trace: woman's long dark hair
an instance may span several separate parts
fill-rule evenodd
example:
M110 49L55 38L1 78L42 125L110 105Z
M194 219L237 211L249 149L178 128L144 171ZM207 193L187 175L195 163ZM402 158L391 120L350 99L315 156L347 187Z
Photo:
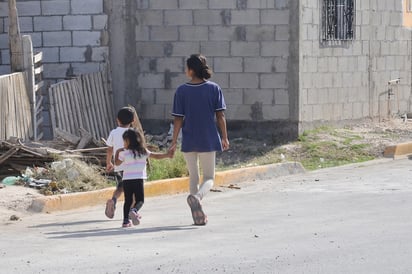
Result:
M129 128L124 132L122 136L124 140L128 140L129 144L129 145L128 149L132 151L135 159L138 154L139 157L143 155L146 155L147 153L145 145L143 133L139 131L132 128Z
M211 78L212 74L212 70L209 67L206 62L206 57L200 54L193 54L187 59L186 63L187 67L193 71L198 78L203 79L207 79Z

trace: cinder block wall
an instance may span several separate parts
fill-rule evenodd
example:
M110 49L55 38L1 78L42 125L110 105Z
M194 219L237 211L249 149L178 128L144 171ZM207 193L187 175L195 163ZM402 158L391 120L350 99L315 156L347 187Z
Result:
M138 106L142 119L170 119L173 97L176 87L187 81L184 72L186 59L192 52L205 54L214 72L211 80L216 82L223 88L228 108L226 114L229 121L265 121L288 120L290 116L290 98L288 81L290 38L289 20L290 12L288 0L174 0L167 1L159 0L142 0L126 5L127 18L132 18L129 23L129 33L125 37L132 37L133 41L127 40L126 43L137 52L127 52L128 60L117 53L112 55L112 59L123 60L128 67L135 66L134 70L128 73L121 70L113 72L114 85L119 84L118 90L125 89L130 102ZM126 81L117 81L127 74L129 78L136 78L124 87L120 86ZM112 50L116 50L115 44ZM118 47L124 46L119 43Z
M403 0L388 0L382 1L356 0L356 32L354 40L345 43L323 44L320 38L321 28L321 1L315 0L306 0L301 2L302 7L300 43L300 120L304 128L322 121L337 122L367 118L387 119L388 103L388 81L400 77L400 84L393 90L395 94L391 96L390 107L391 114L409 112L411 108L410 104L411 96L411 30L402 26Z

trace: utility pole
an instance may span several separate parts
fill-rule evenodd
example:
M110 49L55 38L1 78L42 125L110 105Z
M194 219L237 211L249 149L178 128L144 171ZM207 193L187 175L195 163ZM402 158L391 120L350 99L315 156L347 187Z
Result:
M9 42L10 56L11 72L20 72L24 70L23 55L23 49L22 38L20 34L20 30L18 20L18 15L16 5L16 0L8 0L9 8Z

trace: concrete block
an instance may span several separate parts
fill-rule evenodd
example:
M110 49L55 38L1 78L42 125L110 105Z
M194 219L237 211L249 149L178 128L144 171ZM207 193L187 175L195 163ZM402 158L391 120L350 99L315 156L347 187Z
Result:
M197 10L193 11L194 22L194 25L222 25L223 23L222 19L221 10L212 10L208 9L210 10Z
M95 15L92 17L93 25L93 30L102 30L107 28L108 20L108 16L106 15Z
M10 51L8 50L1 50L0 54L1 53L0 57L1 65L9 65L10 63Z
M185 68L185 58L179 57L169 57L167 58L158 58L156 59L157 67L157 72L163 72L167 70L170 70L170 72L176 72L180 73L184 72Z
M8 17L8 2L6 1L4 2L0 2L0 17Z
M19 21L20 31L23 32L33 32L33 17L19 17ZM8 31L9 30L5 31L8 32ZM8 24L7 27L8 29Z
M232 10L231 13L231 21L232 25L259 25L260 23L260 14L259 10Z
M6 33L2 34L0 34L0 49L8 49L9 47L9 41L8 34Z
M190 25L194 25L193 18L193 12L190 10L167 10L165 11L164 12L164 21L166 26Z
M230 57L226 58L217 58L214 60L214 64L213 68L215 72L242 72L243 70L243 59L239 57Z
M137 76L138 80L138 84L139 88L164 88L164 74L162 73L155 73L157 74L151 73L142 73Z
M271 106L273 105L263 105L262 109L263 113L264 120L282 120L289 119L289 105L277 105Z
M71 12L73 15L80 14L102 14L103 12L103 0L86 0L88 1L80 0L71 0Z
M250 121L251 119L251 106L249 105L228 105L228 109L225 111L225 115L227 119L227 120L238 121Z
M289 55L289 42L287 41L279 41L269 42L263 41L265 42L261 42L261 56L271 56L288 57Z
M71 32L67 31L58 31L54 32L43 32L43 46L47 47L56 46L71 46L72 44L71 36Z
M86 47L61 47L60 50L60 62L84 62L86 61L85 58Z
M289 4L288 6L289 0L275 0L275 5L276 9L283 9L281 10L289 8ZM316 2L312 2L315 3L316 5Z
M289 39L289 32L290 30L289 25L277 25L276 28L275 39L279 41L279 40L283 40L288 41Z
M189 10L196 9L208 9L208 1L202 0L179 0L179 9L191 9Z
M49 63L51 64L44 64L44 70L43 74L44 78L50 79L53 78L65 78L66 76L67 69L69 68L69 64L65 64L53 63L55 64Z
M174 26L163 26L157 27L159 26L152 26L150 32L150 36L151 40L156 41L175 41L179 40L179 36L178 27Z
M287 78L285 73L274 73L270 74L261 74L260 77L260 87L263 88L273 88L271 89L278 88L286 88L288 87Z
M62 24L62 17L60 16L49 16L45 17L34 17L34 31L59 31L63 29Z
M101 70L100 63L72 63L73 70L75 75L97 72Z
M244 95L244 104L252 105L256 102L260 102L264 105L272 105L274 102L274 90L272 89L245 89L243 93Z
M275 26L265 25L260 25L258 26L246 26L246 41L274 41L275 39Z
M231 41L236 40L236 38L235 27L229 26L212 26L210 27L209 28L209 40L212 41Z
M10 72L10 66L8 65L2 65L4 64L0 65L0 75L10 74L11 70Z
M21 16L37 16L41 15L41 10L40 1L23 1L25 2L16 1L16 7L18 11L18 15ZM8 10L8 5L7 8Z
M154 42L137 42L136 45L137 51L137 55L143 57L163 57L164 55L164 46L162 43Z
M70 1L68 0L50 0L48 1L40 1L41 5L41 14L44 15L68 15L70 12Z
M109 56L109 48L107 47L95 47L93 48L92 49L92 61L95 62L102 62L107 60Z
M250 9L271 9L275 8L275 1L277 0L256 0L254 1L248 1L247 4L247 8Z
M163 11L161 10L140 10L136 12L136 18L138 21L140 25L151 26L162 26L164 21L163 18Z
M162 0L151 0L150 3L150 8L153 9L165 10L170 9L179 9L179 7L178 0L170 0L166 1Z
M270 73L274 71L274 58L268 57L247 57L245 58L244 59L244 71L247 72L266 73Z
M241 89L226 89L223 91L224 95L225 101L227 105L241 105L244 103L243 100L243 93Z
M181 41L205 41L209 40L208 35L209 31L207 26L181 26L179 32L179 36Z
M228 41L203 41L201 42L200 43L200 52L205 55L208 56L229 56L230 52L230 42Z
M284 89L275 89L274 96L274 101L276 105L289 105L289 94L288 90Z
M259 79L258 74L254 73L231 73L230 76L230 88L258 88L259 86Z
M88 46L86 45L95 46L99 46L100 44L100 40L101 32L97 31L73 31L72 36L73 34L73 45L76 46Z
M226 90L229 89L229 73L213 73L211 81L216 82L221 88Z
M265 10L261 10L260 13L261 20L261 24L274 25L288 25L289 23L289 10L280 10L269 9Z
M141 118L161 119L165 119L166 115L169 119L171 116L166 114L165 107L164 105L154 105L148 104L150 105L142 105L142 110L140 119Z
M63 29L66 30L91 30L92 26L92 17L89 15L71 15L67 16L63 16Z
M177 57L178 56L185 57L189 57L190 54L194 53L198 53L200 50L200 42L189 42L191 41L186 42L180 41L182 42L174 42L173 45L173 50L171 56Z
M156 89L156 95L155 100L156 98L155 104L171 104L173 101L175 90L165 89Z
M136 41L150 41L150 27L142 25L136 25L135 30L135 37Z
M186 77L185 73L179 73L179 74L172 77L171 80L171 88L174 89L175 89L182 84L187 82L188 80L187 75Z
M286 57L275 57L274 60L274 71L277 72L288 72L288 65L289 59Z
M234 56L259 56L260 54L260 47L259 42L236 42L234 40L231 44L231 55Z
M58 63L59 61L59 48L57 47L45 47L43 48L39 48L38 50L43 52L43 57L42 62L45 63Z
M146 88L142 88L144 89L141 89L141 96L142 104L147 105L151 105L155 103L155 89Z
M224 0L226 1L218 0L209 0L209 9L219 9L217 10L224 9L234 9L236 8L236 4L237 0Z

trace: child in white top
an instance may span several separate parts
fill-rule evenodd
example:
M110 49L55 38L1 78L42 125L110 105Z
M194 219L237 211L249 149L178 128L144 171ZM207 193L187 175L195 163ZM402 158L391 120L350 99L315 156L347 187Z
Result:
M123 173L123 187L125 200L123 209L124 217L122 227L130 227L131 225L130 218L135 226L140 223L140 216L138 212L144 202L144 188L143 184L145 179L147 179L146 166L146 161L148 157L156 159L171 158L173 157L174 151L170 150L166 153L155 153L148 150L145 145L144 138L140 132L131 128L126 130L123 134L124 148L117 149L115 156L115 165L122 165ZM132 206L133 198L135 202Z

